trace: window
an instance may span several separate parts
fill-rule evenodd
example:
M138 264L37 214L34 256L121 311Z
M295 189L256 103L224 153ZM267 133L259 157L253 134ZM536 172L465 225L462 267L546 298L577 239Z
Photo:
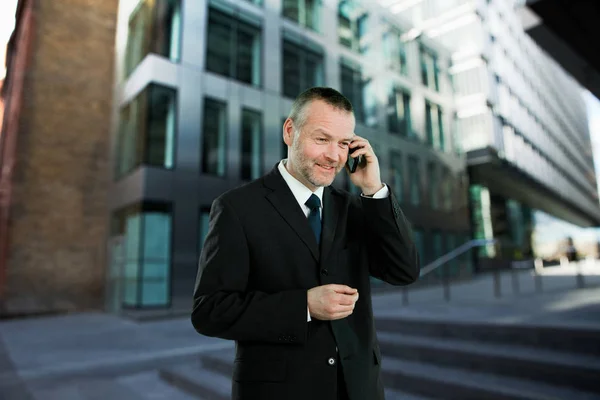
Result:
M435 91L439 91L439 73L436 55L431 51L427 49L421 45L420 47L421 69L422 84Z
M134 10L129 19L128 34L125 58L125 72L127 77L143 59L147 54L152 53L168 58L172 61L178 62L180 57L181 19L181 0L142 0Z
M426 124L427 142L432 148L444 151L445 149L445 145L443 123L443 114L441 109L439 106L429 102L426 102Z
M400 39L401 33L397 28L391 28L386 32L384 33L383 40L383 51L386 64L386 67L403 75L407 75L407 60L404 42Z
M160 204L142 204L128 207L118 211L113 215L112 236L122 236L125 241L125 257L123 261L121 278L123 288L121 302L123 307L137 308L163 306L168 306L170 302L171 236L171 212L168 206Z
M133 101L123 108L120 114L120 125L117 140L115 172L115 177L118 179L126 175L142 164L172 169L174 161L174 154L176 125L176 93L174 89L154 84L151 84L138 95Z
M322 4L320 0L283 0L283 16L292 20L303 26L315 31L320 32L320 21Z
M438 195L439 191L439 184L437 170L435 163L431 162L427 166L429 181L429 192L430 196L429 201L431 209L437 209L439 206L439 200Z
M363 84L362 75L360 69L356 66L353 67L344 63L340 64L341 70L341 93L348 98L352 104L357 122L364 122L363 91Z
M393 88L390 93L388 101L387 115L388 121L388 128L391 133L398 134L405 137L416 137L412 129L410 106L410 95L397 88Z
M459 120L457 114L455 113L452 118L452 134L453 146L455 154L459 155L463 153L462 150L460 139Z
M242 112L242 128L241 137L242 143L241 148L242 152L241 161L241 178L244 180L258 179L262 174L263 153L262 120L261 113L255 111L244 109Z
M249 16L244 16L249 20L245 21L236 19L218 10L211 8L209 14L207 33L207 46L206 69L211 72L225 76L255 86L261 86L261 67L260 63L261 49L260 21L251 21Z
M225 103L207 98L205 100L203 118L203 140L202 173L223 177L226 175L226 149L227 109Z
M449 169L445 169L442 185L443 197L443 206L444 210L448 211L452 211L453 203L453 186L455 182L454 178L451 173Z
M391 186L398 201L402 204L404 195L403 191L404 181L402 163L402 158L400 153L396 151L392 150L390 153L390 180L393 186Z
M364 35L366 31L366 27L368 18L368 14L361 9L354 1L348 0L343 0L339 2L338 11L338 31L339 43L352 50L363 53L367 50L361 44L361 39Z
M420 176L419 159L413 156L408 157L409 181L409 187L410 203L416 206L420 204Z
M283 70L282 74L283 82L283 91L285 96L294 98L303 91L311 87L318 86L322 86L324 81L323 77L324 73L323 68L323 55L287 40L283 41Z

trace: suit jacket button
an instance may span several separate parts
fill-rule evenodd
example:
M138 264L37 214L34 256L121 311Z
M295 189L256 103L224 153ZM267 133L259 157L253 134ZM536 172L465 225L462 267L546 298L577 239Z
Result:
M328 274L328 270L326 269L324 269L321 271L322 275L327 276Z
M332 366L335 365L336 361L335 358L329 358L328 362L330 366L331 364Z

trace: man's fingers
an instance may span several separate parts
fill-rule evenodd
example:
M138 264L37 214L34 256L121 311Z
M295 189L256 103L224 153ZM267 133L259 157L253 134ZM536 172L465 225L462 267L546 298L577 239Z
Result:
M339 295L339 297L338 304L343 305L354 305L358 299L358 293L357 293L353 295Z
M330 287L332 289L337 293L348 294L353 294L357 292L357 289L351 288L349 286L336 284L331 284Z

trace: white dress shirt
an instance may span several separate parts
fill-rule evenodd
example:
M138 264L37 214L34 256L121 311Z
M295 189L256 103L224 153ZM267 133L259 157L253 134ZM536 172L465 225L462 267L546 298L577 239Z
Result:
M321 206L319 209L321 219L322 217L322 202L324 187L318 187L314 193L289 173L285 166L287 159L282 159L278 165L278 169L307 218L310 212L309 208L305 203L313 193L318 197L321 202ZM371 198L379 199L388 197L389 193L388 187L384 183L384 187L377 192L372 196L365 196L361 194L361 196ZM307 306L307 321L311 321L310 312Z

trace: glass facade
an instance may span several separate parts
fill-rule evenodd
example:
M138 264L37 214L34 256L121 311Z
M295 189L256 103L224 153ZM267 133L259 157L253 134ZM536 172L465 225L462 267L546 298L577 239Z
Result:
M210 8L207 31L206 64L206 70L221 75L255 86L261 86L261 33L260 22L251 18L239 19L215 8Z
M439 187L438 170L435 163L431 162L427 165L428 180L429 198L429 202L430 208L435 209L439 209Z
M126 75L130 75L137 65L150 53L165 57L174 62L178 62L180 57L181 39L181 0L141 0L130 16L129 20L126 50L124 63Z
M306 47L293 42L289 40L284 40L283 45L283 62L282 64L283 94L288 97L294 98L303 91L314 86L320 86L324 85L323 55L315 49Z
M241 178L245 180L250 180L259 178L263 173L262 165L263 159L263 152L262 117L261 113L245 108L242 112L242 143L241 148L242 152L241 157Z
M421 201L420 166L419 159L411 155L408 159L409 186L409 193L410 203L415 206L419 205Z
M116 146L115 178L119 179L128 174L142 164L157 167L172 168L174 164L174 153L177 124L176 109L176 90L155 84L151 84L145 89L138 96L121 110L120 123Z
M388 31L384 33L382 45L383 45L383 54L387 68L396 72L402 75L407 75L408 72L407 67L407 60L406 47L404 43L401 39L402 34L400 30L391 26Z
M357 2L350 0L343 0L339 2L338 9L338 29L339 43L348 48L355 51L364 53L366 49L362 44L361 41L367 30L368 15Z
M421 45L420 49L420 53L421 73L422 84L432 90L439 91L440 89L439 78L440 72L438 66L437 56L429 49L422 45Z
M432 147L443 152L445 149L445 142L443 124L443 115L440 107L430 102L426 102L426 125L427 143Z
M227 155L227 107L226 103L211 99L206 98L204 104L204 113L202 138L203 136L202 169L202 173L223 177L226 175Z
M321 32L321 12L322 4L320 0L283 0L283 16L307 28L317 32Z
M342 94L350 100L353 106L356 120L358 122L365 122L365 116L363 104L364 89L362 76L360 68L347 62L342 62L340 65L341 89Z
M281 158L287 157L287 147L282 139L282 128L292 100L305 89L315 86L333 86L351 99L357 118L356 133L369 140L379 158L382 177L408 212L407 216L415 229L415 239L424 263L435 259L434 242L441 240L442 255L454 244L450 235L468 238L469 222L466 212L446 213L446 180L451 188L459 188L454 180L467 175L464 157L457 157L453 151L441 156L438 151L457 144L449 135L478 130L457 122L446 138L443 120L460 120L451 91L444 91L453 55L425 35L411 38L411 26L395 20L380 7L367 2L343 1L328 3L321 0L282 0L278 3L259 0L212 0L198 3L185 3L184 12L171 8L172 32L182 31L177 37L172 35L168 54L175 53L180 64L170 64L151 58L139 66L141 72L134 79L119 76L115 86L122 89L119 129L115 138L117 175L123 176L142 164L161 167L169 171L150 170L142 176L141 195L133 185L117 195L123 205L131 194L169 205L160 210L141 208L116 236L137 238L142 247L147 228L164 233L149 236L169 243L160 255L152 254L150 249L140 250L164 261L166 248L176 261L166 279L172 279L165 295L177 301L193 279L187 276L195 270L208 228L210 203L224 191L261 176ZM144 256L131 256L127 280L127 303L135 307L165 303L158 300L160 289L142 285ZM343 172L333 185L359 196L360 191ZM136 30L127 26L121 28L129 31L126 59L135 60ZM190 207L197 207L199 215L194 214L195 226L189 227ZM464 181L464 205L457 200L456 208L465 207L469 182ZM131 14L131 20L142 20L141 7ZM180 53L181 38L185 38L185 48L193 50ZM138 91L144 79L148 80L147 89ZM130 253L137 244L127 239ZM129 181L114 186L117 193ZM145 5L161 3L157 0L140 2ZM456 79L458 88L464 92L461 79ZM440 223L452 224L453 233ZM337 38L323 37L332 31ZM178 227L171 238L171 225ZM430 163L435 166L435 174L430 173ZM129 16L119 19L125 26ZM146 293L155 293L153 301ZM429 205L439 212L429 212Z
M402 162L402 158L401 154L397 151L391 151L390 154L390 175L389 173L390 184L398 201L402 203L404 199L404 182Z
M148 204L130 206L118 211L113 215L112 228L112 237L119 236L124 238L124 261L120 268L123 285L123 290L119 295L123 307L137 308L144 307L161 307L168 306L170 302L171 237L171 213L168 207L164 205Z
M412 129L410 105L410 95L403 91L392 86L389 96L387 111L388 125L388 129L391 133L398 134L404 137L408 137L415 138L416 136Z

